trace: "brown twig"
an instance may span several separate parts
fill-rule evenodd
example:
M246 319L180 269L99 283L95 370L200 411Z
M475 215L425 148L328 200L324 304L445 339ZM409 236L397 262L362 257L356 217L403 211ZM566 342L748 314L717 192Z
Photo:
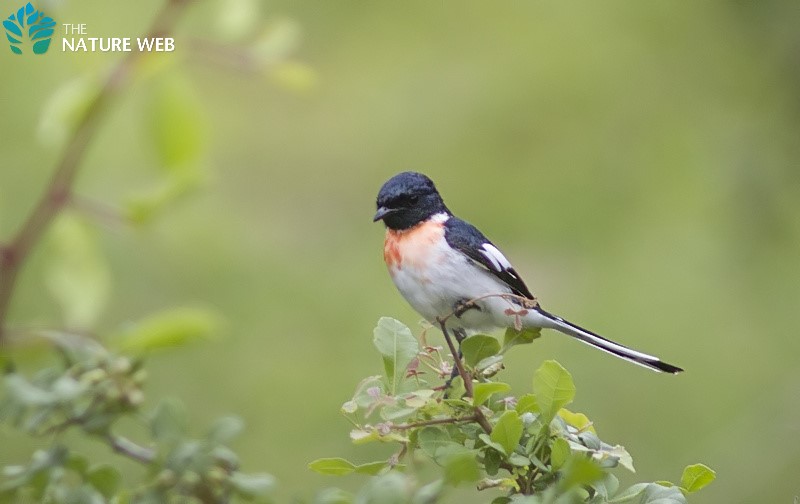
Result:
M444 319L437 319L449 348L453 356L456 367L464 383L466 394L470 397L474 397L472 379L464 367L458 352L446 327ZM491 434L492 430L491 425L481 410L479 405L474 407L475 415L475 420L484 430L487 434Z
M6 318L18 276L33 247L37 244L54 218L70 199L75 178L86 151L97 131L102 117L110 102L126 84L135 65L142 57L144 53L133 51L120 61L111 72L76 127L58 163L48 184L39 200L12 240L0 250L0 344L2 344ZM151 37L163 36L171 30L182 12L191 0L167 0L161 10L156 16L146 36Z

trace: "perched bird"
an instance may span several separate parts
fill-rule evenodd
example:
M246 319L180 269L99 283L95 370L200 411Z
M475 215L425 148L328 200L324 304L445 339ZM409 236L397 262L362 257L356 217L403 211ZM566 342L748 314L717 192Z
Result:
M621 345L545 311L539 304L515 269L501 251L475 227L453 215L443 201L432 180L420 173L404 172L389 179L379 190L374 222L383 221L386 227L384 258L392 279L402 295L418 313L433 324L446 317L445 327L456 335L459 341L471 333L484 332L499 328L547 328L554 329L608 353L655 371L675 374L683 370L655 357Z

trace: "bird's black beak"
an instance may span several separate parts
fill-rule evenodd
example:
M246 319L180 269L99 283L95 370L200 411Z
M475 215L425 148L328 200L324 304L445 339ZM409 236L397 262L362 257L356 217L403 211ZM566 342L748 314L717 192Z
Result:
M378 222L376 221L382 220L388 215L395 211L394 210L386 207L382 206L377 209L377 211L375 215L374 214L373 222Z

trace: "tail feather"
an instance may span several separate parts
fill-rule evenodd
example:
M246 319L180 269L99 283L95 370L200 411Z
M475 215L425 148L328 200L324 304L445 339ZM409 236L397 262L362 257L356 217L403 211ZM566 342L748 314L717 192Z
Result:
M682 368L663 362L657 357L634 350L610 340L547 312L541 309L536 310L552 323L552 328L577 339L582 342L643 367L659 372L675 374L682 372Z

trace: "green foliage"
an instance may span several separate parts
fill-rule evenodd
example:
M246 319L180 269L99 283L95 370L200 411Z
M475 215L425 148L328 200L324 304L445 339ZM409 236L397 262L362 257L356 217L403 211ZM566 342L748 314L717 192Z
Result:
M234 495L246 500L263 497L269 493L274 485L273 477L265 474L240 473L238 457L228 445L243 429L242 421L235 417L225 417L218 420L202 439L194 439L186 434L186 416L180 403L174 400L164 400L150 413L143 412L145 372L140 361L110 352L95 341L79 335L52 332L44 335L58 350L64 365L45 368L30 378L20 373L10 372L3 376L6 394L0 402L0 420L34 437L52 437L51 448L35 452L29 464L4 468L4 479L0 481L0 502L13 502L24 497L56 503L81 502L105 502L113 497L134 503L169 502L175 499L193 497L220 502ZM78 429L87 437L109 445L112 450L147 465L152 479L138 487L124 484L120 472L108 465L91 465L87 459L66 445L63 434L70 429ZM145 443L134 442L117 434L114 428L125 417L144 424L151 436Z
M104 307L110 292L110 273L105 259L99 251L94 239L93 232L84 221L71 213L62 213L54 222L50 235L50 249L49 264L45 279L48 289L60 307L66 327L74 329L85 329L93 327Z
M462 342L464 364L471 370L470 387L453 385L449 388L427 381L420 369L436 370L435 380L445 381L452 366L443 365L437 348L411 343L409 329L396 320L382 318L376 329L376 345L383 357L387 379L400 380L390 387L379 377L368 377L358 385L352 398L340 409L353 425L350 438L357 444L377 441L394 445L396 451L385 460L358 465L340 458L319 459L309 464L310 469L327 476L358 473L379 474L354 496L342 491L329 490L317 496L317 502L355 503L368 502L436 502L451 488L468 482L475 484L478 490L490 492L494 503L550 504L583 502L594 504L682 504L687 502L685 495L698 490L713 480L715 473L702 464L686 467L679 487L667 482L637 484L622 490L611 470L619 466L633 472L632 458L624 447L601 440L587 416L564 408L574 400L576 390L571 375L556 361L546 361L534 372L531 392L511 396L511 386L499 381L491 381L479 364L498 356L516 344L532 342L536 334L509 333L502 347L496 339L482 335L471 336ZM438 466L438 477L424 484L420 483L421 473L415 470L426 465ZM473 390L473 397L460 392Z

